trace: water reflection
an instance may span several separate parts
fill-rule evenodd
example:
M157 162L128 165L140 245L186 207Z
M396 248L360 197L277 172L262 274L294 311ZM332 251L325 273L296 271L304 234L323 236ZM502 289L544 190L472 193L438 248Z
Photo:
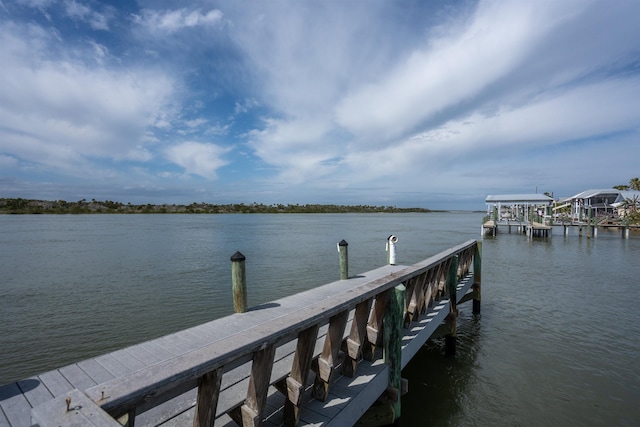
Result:
M460 311L457 328L457 350L455 356L445 356L444 338L429 340L403 370L403 377L409 379L409 392L402 397L402 426L450 426L455 415L461 412L464 406L462 402L476 382L477 354L482 351L481 315L471 315L471 301L459 307Z

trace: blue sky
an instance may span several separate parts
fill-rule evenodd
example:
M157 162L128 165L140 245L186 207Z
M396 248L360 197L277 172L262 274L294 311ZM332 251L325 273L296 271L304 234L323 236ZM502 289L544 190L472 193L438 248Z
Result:
M606 1L575 0L503 1L161 1L0 0L0 197L78 200L83 198L138 203L320 203L413 206L443 209L483 209L486 194L553 192L556 197L572 195L589 188L609 188L640 175L640 2L634 0Z

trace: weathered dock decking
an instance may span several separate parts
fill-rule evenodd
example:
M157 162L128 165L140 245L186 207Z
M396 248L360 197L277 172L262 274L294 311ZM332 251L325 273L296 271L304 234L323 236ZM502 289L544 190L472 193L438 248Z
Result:
M391 410L391 421L400 415L401 370L445 320L449 348L455 348L455 322L458 303L473 299L475 312L480 309L480 243L471 240L411 266L389 265L319 287L163 337L47 372L0 388L0 427L85 425L116 426L126 423L130 426L229 425L283 425L336 426L353 425L377 401L384 401Z

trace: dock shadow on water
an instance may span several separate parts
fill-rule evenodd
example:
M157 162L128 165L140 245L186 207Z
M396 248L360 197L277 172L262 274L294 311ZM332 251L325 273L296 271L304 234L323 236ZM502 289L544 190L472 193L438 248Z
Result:
M474 371L478 369L476 356L481 349L482 327L481 315L473 315L470 308L459 311L457 334L457 347L455 356L445 355L445 337L430 339L403 370L403 378L408 379L408 393L402 397L402 410L401 423L402 427L425 426L443 426L460 425L459 418L464 409L461 402L474 386L477 377Z

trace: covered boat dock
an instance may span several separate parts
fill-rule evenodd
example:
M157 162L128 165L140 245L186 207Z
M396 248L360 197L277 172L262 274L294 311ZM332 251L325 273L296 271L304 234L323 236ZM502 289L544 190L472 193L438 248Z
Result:
M529 235L548 235L551 229L551 208L554 201L552 197L542 194L534 193L536 194L520 194L490 195L486 197L487 213L483 222L483 234L490 234L495 235L499 226L507 227L510 233L513 226L519 232L523 232Z

